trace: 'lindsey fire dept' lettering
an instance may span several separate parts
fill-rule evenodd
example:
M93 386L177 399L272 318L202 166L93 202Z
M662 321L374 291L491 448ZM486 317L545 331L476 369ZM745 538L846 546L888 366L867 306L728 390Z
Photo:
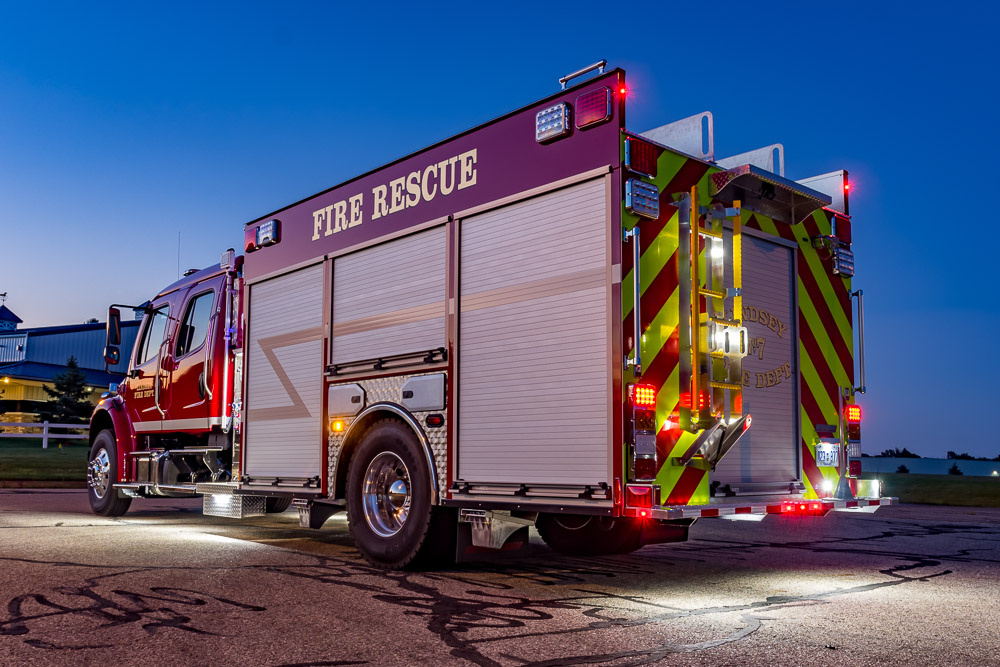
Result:
M478 148L429 165L421 170L415 170L404 176L372 188L373 207L370 216L371 221L432 200L437 196L447 196L455 191L474 186L477 182L477 172ZM314 229L311 241L363 224L364 193L360 193L313 212Z

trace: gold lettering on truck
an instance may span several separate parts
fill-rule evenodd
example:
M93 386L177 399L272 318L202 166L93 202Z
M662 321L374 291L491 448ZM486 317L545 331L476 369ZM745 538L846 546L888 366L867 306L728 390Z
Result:
M436 196L448 196L454 192L475 186L478 181L478 149L472 149L462 153L415 170L371 189L371 207L367 217L372 221L433 200ZM360 225L365 221L365 192L357 194L314 211L312 241L320 239Z

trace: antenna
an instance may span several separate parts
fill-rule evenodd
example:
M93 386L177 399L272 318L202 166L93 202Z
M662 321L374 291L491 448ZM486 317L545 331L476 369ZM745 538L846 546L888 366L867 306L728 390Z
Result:
M0 305L4 304L8 295L7 292L2 292L4 293L0 293Z
M180 263L180 251L181 233L182 232L178 231L177 250L177 279L181 278Z

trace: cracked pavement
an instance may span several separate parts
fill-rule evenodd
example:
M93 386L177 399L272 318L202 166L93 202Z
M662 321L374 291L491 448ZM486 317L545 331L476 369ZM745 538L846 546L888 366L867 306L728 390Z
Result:
M580 558L560 556L546 548L536 535L523 555L429 572L385 573L371 567L354 550L343 515L332 518L320 532L299 529L294 512L241 521L200 516L200 500L139 500L123 518L107 519L90 514L85 492L72 490L0 490L0 664L211 664L232 660L251 665L449 665L838 664L1000 664L1000 509L892 506L873 514L832 514L826 517L770 517L761 523L702 520L691 529L691 542L648 547L627 556Z

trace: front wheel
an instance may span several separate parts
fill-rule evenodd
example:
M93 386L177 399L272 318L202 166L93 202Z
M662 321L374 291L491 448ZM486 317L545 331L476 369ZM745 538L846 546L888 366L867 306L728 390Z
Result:
M368 430L351 459L348 475L347 496L349 524L352 537L363 556L374 565L388 569L400 569L433 558L438 541L434 536L439 532L432 530L433 519L443 520L444 516L436 517L431 506L430 476L425 455L413 432L399 421L388 419L376 423Z
M98 515L112 517L124 515L131 505L131 498L120 496L113 486L118 478L118 465L116 441L113 431L106 429L100 432L95 439L91 449L87 471L88 497L93 512Z

